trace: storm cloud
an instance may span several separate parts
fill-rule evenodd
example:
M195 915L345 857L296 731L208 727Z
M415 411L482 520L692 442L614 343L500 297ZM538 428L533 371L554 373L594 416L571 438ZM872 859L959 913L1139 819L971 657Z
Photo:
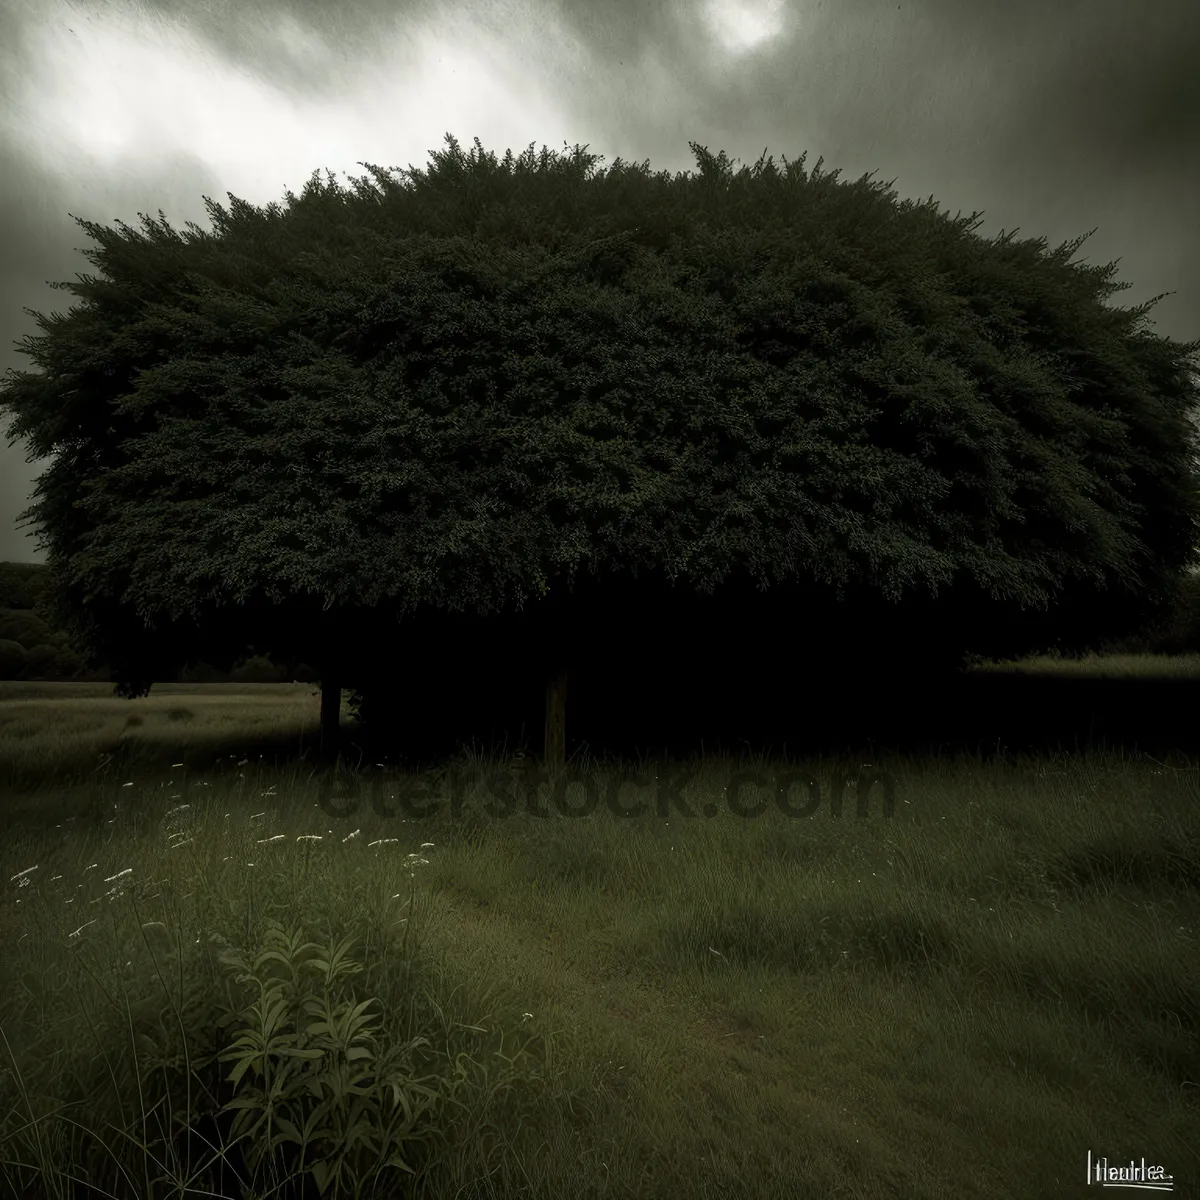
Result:
M294 0L269 5L240 0L157 0L81 4L58 0L6 0L0 14L0 370L32 366L13 343L38 329L24 308L63 312L76 299L45 284L94 270L76 251L92 244L68 213L107 224L162 210L177 229L190 220L208 229L204 194L226 204L228 192L261 206L301 188L315 169L361 176L360 162L423 169L451 131L467 149L477 135L489 152L583 144L609 164L617 157L671 171L694 170L689 139L750 165L764 152L840 169L845 180L873 171L903 198L934 196L951 215L983 210L982 236L1014 228L1055 245L1097 228L1076 256L1094 264L1120 258L1118 279L1133 285L1108 301L1126 307L1172 291L1151 313L1155 331L1187 342L1200 336L1200 11L1194 0L778 0L658 3L653 0L519 0L478 3ZM46 462L26 463L26 446L0 439L0 560L42 562L31 528L15 524Z

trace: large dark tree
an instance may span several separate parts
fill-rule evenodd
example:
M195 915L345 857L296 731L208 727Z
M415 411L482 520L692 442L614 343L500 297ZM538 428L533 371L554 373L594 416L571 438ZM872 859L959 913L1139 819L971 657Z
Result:
M84 301L64 316L34 314L44 332L22 348L42 370L7 374L0 396L35 455L55 455L30 510L48 548L58 610L91 662L113 663L122 695L146 694L153 679L199 657L225 667L248 641L282 661L307 660L321 672L328 725L343 685L440 696L427 712L516 671L548 681L561 702L564 668L587 654L634 672L641 654L730 660L733 632L751 629L776 666L857 654L954 665L968 652L1014 655L1053 645L1079 651L1142 627L1173 600L1200 531L1193 343L1182 345L1143 329L1146 310L1106 307L1115 268L1070 264L1082 237L1050 253L1041 242L978 238L977 217L949 219L932 204L899 203L888 187L767 160L739 173L694 145L699 175L650 175L646 164L593 173L595 155L465 155L448 135L449 149L402 183L375 166L347 192L314 176L300 196L261 211L231 196L229 212L206 200L215 228L181 233L143 216L144 234L77 221L101 247L85 252L105 277L63 284Z

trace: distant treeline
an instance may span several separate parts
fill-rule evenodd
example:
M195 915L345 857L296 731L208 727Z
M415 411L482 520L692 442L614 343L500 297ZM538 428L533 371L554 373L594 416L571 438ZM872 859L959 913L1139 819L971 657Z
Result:
M66 633L54 625L49 614L49 570L44 564L0 562L0 680L36 681L117 682L116 675L106 667L88 672ZM254 647L247 647L246 656L227 674L206 663L196 663L182 669L175 680L159 682L209 683L315 681L315 673L303 662L293 670L254 652Z
M49 616L49 573L46 565L0 562L0 680L118 682L108 667L88 672L66 633L53 625ZM1200 652L1200 573L1188 578L1179 607L1157 627L1106 648L1112 652L1180 654ZM316 681L316 672L303 662L292 667L274 662L247 645L245 655L227 674L204 662L191 664L181 669L176 679L159 682L207 683Z

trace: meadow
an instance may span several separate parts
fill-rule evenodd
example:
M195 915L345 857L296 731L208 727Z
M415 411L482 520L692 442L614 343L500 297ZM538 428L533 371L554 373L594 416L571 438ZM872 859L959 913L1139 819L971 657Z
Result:
M405 770L360 758L347 720L347 752L334 764L315 755L319 700L308 685L157 685L147 699L114 700L110 685L0 684L0 1177L5 1197L331 1196L532 1197L1054 1197L1088 1196L1087 1157L1161 1164L1180 1194L1200 1194L1200 778L1187 757L1087 748L1070 753L837 756L709 752L686 761L582 755L538 786L516 754L465 747L454 761ZM1026 663L1024 671L1200 674L1200 661ZM685 806L656 809L683 773Z

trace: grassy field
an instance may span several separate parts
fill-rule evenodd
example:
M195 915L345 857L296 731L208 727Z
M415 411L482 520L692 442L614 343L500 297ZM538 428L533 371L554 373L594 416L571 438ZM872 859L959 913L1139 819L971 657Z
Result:
M1084 1197L1087 1157L1161 1164L1180 1195L1200 1195L1200 780L1187 761L1111 755L861 760L705 757L692 761L578 761L562 794L577 811L595 784L595 811L569 816L506 757L470 752L415 779L384 764L314 762L319 702L307 686L163 686L141 701L112 700L110 685L0 685L0 1170L5 1196L675 1197ZM538 793L542 809L503 812L511 787ZM1041 664L1044 670L1146 669L1130 663ZM683 812L655 808L683 772ZM770 802L790 772L792 816ZM620 816L609 795L647 812Z

